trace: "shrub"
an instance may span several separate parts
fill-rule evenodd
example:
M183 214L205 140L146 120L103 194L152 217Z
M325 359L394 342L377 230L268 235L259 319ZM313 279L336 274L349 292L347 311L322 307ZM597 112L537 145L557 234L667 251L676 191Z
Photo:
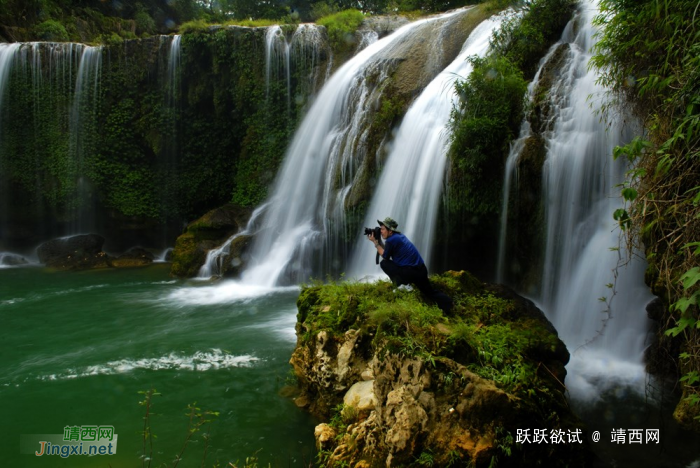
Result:
M502 171L509 143L517 133L523 112L523 98L527 85L519 68L505 57L494 57L484 58L472 57L473 70L466 81L457 83L456 89L460 97L459 107L453 110L451 125L453 131L452 138L451 156L453 160L452 185L455 196L450 198L451 209L458 211L465 210L476 214L497 213L500 207Z
M69 35L65 28L60 22L53 20L46 20L38 25L35 30L36 37L41 40L56 42L65 42L69 41Z
M327 28L329 39L334 50L339 51L349 51L355 44L355 38L354 34L364 19L364 14L356 9L348 9L319 19L317 23Z

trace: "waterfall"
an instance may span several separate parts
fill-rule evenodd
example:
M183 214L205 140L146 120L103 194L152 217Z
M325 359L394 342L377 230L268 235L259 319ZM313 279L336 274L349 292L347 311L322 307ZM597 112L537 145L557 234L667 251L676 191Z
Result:
M298 87L295 98L295 103L301 103L302 96L313 96L317 91L317 86L327 78L327 73L323 80L317 76L318 71L317 65L320 61L323 54L331 54L330 49L326 49L328 45L320 29L314 24L300 24L292 36L290 48L291 65L297 70L300 80L297 84ZM332 61L328 59L329 66Z
M293 272L292 281L301 281L307 277L310 267L309 263L313 253L323 250L327 239L342 228L342 219L332 217L333 213L343 212L338 197L348 190L346 182L354 179L362 152L358 150L366 129L364 121L377 99L372 93L383 79L382 69L391 63L390 52L422 25L461 14L463 9L444 15L424 19L404 26L392 34L368 46L340 68L324 86L296 133L287 151L283 165L280 169L263 223L263 228L254 243L252 257L254 265L243 273L244 283L259 285L275 285L287 269ZM336 173L348 181L340 180L341 190L336 190ZM326 258L331 263L343 260L339 258Z
M227 270L223 264L225 261L231 262L232 266L237 267L243 263L240 258L229 259L231 246L235 240L245 236L249 236L256 233L257 229L257 222L268 206L267 204L263 204L254 211L244 230L237 233L232 236L223 244L219 247L208 252L205 262L198 272L197 278L204 279L208 279L214 277L221 277Z
M171 40L168 57L167 74L167 93L168 100L167 105L171 108L176 107L179 97L181 53L181 35L174 35Z
M290 46L282 29L278 24L268 27L266 34L265 60L266 66L266 98L269 99L269 90L271 79L279 79L280 75L284 74L287 91L287 106L289 111L291 107L291 81L290 58Z
M77 180L77 210L71 234L86 233L93 232L95 228L96 201L84 170L84 159L89 153L90 137L95 134L95 130L100 77L102 61L102 47L83 46L78 70L70 115L70 132L69 151L72 158Z
M595 399L609 387L625 384L643 393L645 376L642 361L649 324L644 307L653 297L643 282L644 263L634 258L624 266L622 261L628 254L620 244L619 229L612 217L613 210L621 206L618 184L624 180L624 160L612 161L612 149L630 139L630 130L619 116L607 126L594 111L606 97L604 88L596 83L596 72L588 67L595 31L591 20L597 13L597 6L589 2L577 14L565 31L562 41L568 48L565 60L549 91L549 104L552 110L552 121L542 136L545 140L546 154L543 172L543 197L546 230L545 234L544 265L537 301L553 323L572 354L567 385L573 397L579 399Z
M5 114L3 107L4 97L6 93L6 89L14 59L21 44L15 43L13 44L0 44L0 145L3 145L3 118ZM6 185L5 178L6 177L2 154L0 152L0 249L6 236L9 209L7 191L8 189Z
M454 83L457 78L465 79L473 68L466 58L473 55L483 56L487 53L492 32L501 24L504 15L498 15L484 21L475 28L466 41L456 59L429 84L408 110L396 135L394 144L375 190L365 221L365 226L375 226L377 220L390 216L398 221L400 231L410 239L419 250L425 262L429 265L442 189L449 142L449 136L447 127L453 106L458 99L454 89ZM349 276L358 277L377 272L377 268L372 260L373 252L365 238L359 232Z
M20 231L9 231L13 218L31 214L40 219L46 211L43 194L52 175L32 168L39 168L47 153L45 142L42 136L50 130L56 135L65 135L65 150L55 156L53 168L64 177L71 178L73 184L62 187L62 197L68 212L80 203L76 200L78 183L74 153L71 146L76 146L70 130L74 129L71 118L78 66L85 48L83 44L63 43L33 42L0 45L0 142L0 242L11 244L20 244L26 241L27 233ZM25 183L30 185L32 177L35 188L33 196L27 197L9 189L8 183L7 164L11 156L13 164L25 165ZM22 128L26 134L31 134L33 138L26 138L21 134L6 134L3 130L7 124L15 119L14 110L27 110L32 119L27 119ZM41 235L40 230L51 231L50 227L38 226L36 234ZM12 82L12 94L8 94L7 88Z

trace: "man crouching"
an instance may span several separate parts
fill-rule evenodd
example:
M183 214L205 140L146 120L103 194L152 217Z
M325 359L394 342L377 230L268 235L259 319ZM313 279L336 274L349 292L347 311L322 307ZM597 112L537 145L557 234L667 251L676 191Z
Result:
M380 264L381 268L389 277L396 287L413 284L425 295L434 300L442 311L447 314L451 311L453 302L447 295L435 290L429 282L427 268L418 250L406 236L397 230L399 224L388 216L384 221L379 221L381 236L384 241L384 246L374 237L374 233L367 235L368 239L373 242L379 254L383 258Z

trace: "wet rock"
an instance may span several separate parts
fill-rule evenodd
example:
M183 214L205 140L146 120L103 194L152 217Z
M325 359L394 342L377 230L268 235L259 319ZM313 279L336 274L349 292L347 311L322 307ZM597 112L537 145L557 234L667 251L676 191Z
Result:
M228 204L212 210L187 226L185 233L178 237L173 251L172 258L171 274L180 277L195 277L206 260L208 251L223 245L234 234L244 229L250 214L250 210L232 204ZM232 265L234 260L240 261L244 256L244 251L250 244L249 236L243 236L234 245L232 242L232 252L228 259L224 259L224 266ZM240 263L237 268L241 267Z
M326 463L334 465L369 467L412 466L423 453L432 453L433 466L453 465L457 459L461 465L488 466L495 456L503 466L544 466L552 458L570 466L586 466L592 458L587 443L554 446L513 444L518 428L574 429L581 424L568 407L563 385L569 354L552 325L533 303L504 286L483 284L466 272L449 272L431 279L435 285L455 298L455 313L434 325L411 325L413 313L428 314L419 304L423 300L419 294L401 297L403 302L415 297L416 305L398 303L389 283L378 282L375 287L343 285L315 286L303 289L298 301L297 346L290 360L300 385L302 406L323 420L328 420L342 402L341 425L321 424L315 432L318 447L330 453ZM511 343L509 352L523 357L520 365L528 367L507 378L519 379L515 386L487 378L500 365L485 361L482 354L462 350L470 346L468 341L452 346L457 321L464 327L471 323L475 334L490 334ZM491 298L476 309L464 304L476 304L485 297ZM511 456L503 454L504 445L511 451Z
M133 248L111 261L112 266L120 268L121 267L137 267L146 266L152 264L155 256L150 252L141 248Z
M37 250L39 261L48 267L63 270L77 270L107 268L111 266L110 257L101 250L105 239L101 236L94 234L88 234L56 239L51 240L40 245Z
M18 255L12 254L0 254L0 265L11 266L15 266L24 265L28 263L28 262L25 258Z

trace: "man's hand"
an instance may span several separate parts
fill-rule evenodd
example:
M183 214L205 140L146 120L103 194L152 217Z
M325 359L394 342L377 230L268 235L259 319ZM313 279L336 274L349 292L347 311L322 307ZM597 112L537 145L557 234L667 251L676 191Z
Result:
M375 239L373 233L372 233L367 236L367 237L370 241L374 243L375 241Z

